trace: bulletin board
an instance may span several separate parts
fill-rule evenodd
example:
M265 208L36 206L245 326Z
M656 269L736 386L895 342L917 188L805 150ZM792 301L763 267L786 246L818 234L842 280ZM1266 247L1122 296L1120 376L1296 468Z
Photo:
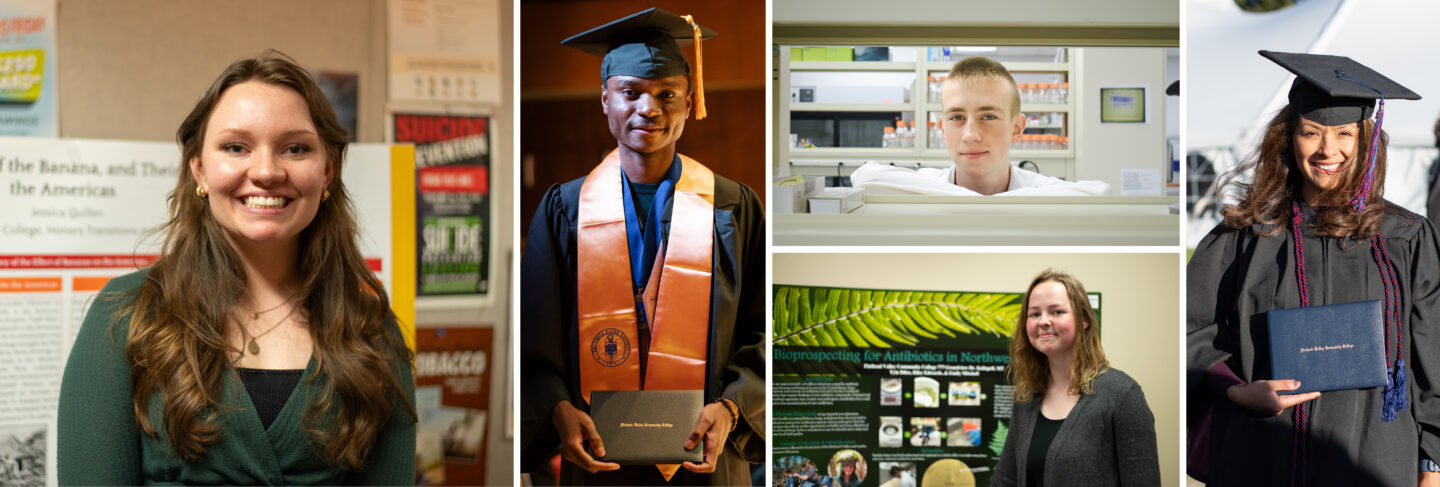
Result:
M355 73L358 78L358 142L380 142L384 140L385 69L385 1L320 0L303 2L260 0L245 2L176 2L164 0L137 0L122 2L59 2L57 44L65 51L59 56L60 136L70 138L173 141L175 130L209 85L233 61L258 55L270 48L278 49L312 71ZM239 27L245 28L245 35L224 35Z

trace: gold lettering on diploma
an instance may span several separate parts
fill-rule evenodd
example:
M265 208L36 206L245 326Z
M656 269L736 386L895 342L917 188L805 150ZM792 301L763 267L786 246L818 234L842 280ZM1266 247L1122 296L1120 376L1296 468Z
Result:
M1322 346L1306 347L1300 348L1300 353L1304 353L1322 351L1328 351L1350 349L1356 347L1352 344L1346 344Z
M623 428L672 428L675 426L671 423L644 423L626 422L622 422L618 425Z

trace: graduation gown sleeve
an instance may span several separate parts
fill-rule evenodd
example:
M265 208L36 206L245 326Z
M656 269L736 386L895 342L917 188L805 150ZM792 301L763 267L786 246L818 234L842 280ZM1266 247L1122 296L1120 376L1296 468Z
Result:
M546 193L530 225L521 261L520 367L522 372L521 403L520 467L523 472L534 471L556 453L559 446L558 432L551 421L551 412L560 401L573 401L565 377L577 376L578 367L572 364L569 345L575 341L577 314L573 297L576 293L575 262L575 208L567 208L561 185L554 185ZM572 186L570 202L577 201L581 179L566 185Z
M1196 248L1186 270L1187 288L1187 303L1186 326L1187 354L1186 374L1188 397L1187 424L1193 422L1216 398L1216 394L1203 387L1202 381L1211 368L1226 361L1240 345L1233 333L1234 327L1230 320L1235 312L1236 295L1241 286L1247 253L1243 243L1254 239L1245 239L1241 233L1251 229L1236 230L1220 225L1211 231Z
M718 323L713 325L712 343L733 339L731 346L714 351L725 357L725 365L719 376L720 396L736 402L741 415L735 430L731 432L728 441L740 457L751 463L764 463L766 435L765 422L766 396L764 351L765 315L765 263L764 210L757 195L749 188L724 179L726 189L734 188L734 205L728 208L717 207L716 245L725 247L723 254L718 249L715 255L734 256L736 283L716 282L712 287L713 303L735 302L734 330L727 337L722 332L724 327ZM722 178L717 177L717 204L720 200ZM714 275L717 281L725 277L718 272Z
M1411 277L1409 285L1414 304L1410 310L1409 320L1411 340L1407 352L1408 367L1417 372L1410 376L1411 406L1420 429L1420 452L1422 457L1440 461L1440 240L1434 227L1427 219L1409 251L1414 257L1413 262L1407 270Z

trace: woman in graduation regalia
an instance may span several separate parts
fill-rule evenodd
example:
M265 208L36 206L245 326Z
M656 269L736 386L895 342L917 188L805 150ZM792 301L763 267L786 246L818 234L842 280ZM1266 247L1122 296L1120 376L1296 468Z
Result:
M1200 242L1187 269L1187 380L1191 439L1209 437L1209 448L1191 448L1191 474L1208 472L1207 485L1416 485L1420 475L1435 476L1430 459L1440 458L1440 369L1440 328L1440 256L1431 222L1381 198L1385 176L1384 100L1419 99L1418 95L1347 57L1259 52L1298 75L1289 92L1289 103L1267 124L1258 150L1220 186L1233 190L1238 202L1223 207L1223 221ZM1266 311L1357 302L1378 299L1382 306L1386 386L1284 395L1303 387L1299 380L1272 376ZM1251 174L1250 182L1240 182L1238 174Z

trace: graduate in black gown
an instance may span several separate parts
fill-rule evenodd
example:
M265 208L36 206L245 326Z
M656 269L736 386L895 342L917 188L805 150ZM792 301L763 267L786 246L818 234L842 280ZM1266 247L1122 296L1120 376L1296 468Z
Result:
M1259 149L1222 184L1239 200L1222 208L1223 221L1200 242L1187 269L1187 385L1192 429L1203 414L1211 414L1207 485L1366 485L1409 486L1439 479L1428 460L1440 458L1440 397L1440 267L1435 230L1429 221L1382 199L1385 174L1384 100L1419 99L1418 95L1347 57L1260 52L1298 75L1289 92L1289 103L1266 126ZM1265 313L1270 310L1346 303L1380 299L1389 318L1384 321L1388 386L1277 396L1276 392L1300 389L1299 381L1272 376ZM1233 177L1250 173L1248 183Z
M558 480L561 484L596 485L704 484L750 485L750 462L764 462L766 393L764 355L765 246L763 205L751 188L713 174L713 222L702 222L690 235L708 243L710 277L702 279L708 292L683 300L666 298L666 288L691 271L671 268L671 257L696 250L690 237L682 237L698 197L709 190L686 191L686 182L710 170L676 152L676 145L693 104L703 116L703 95L676 41L715 35L712 31L662 10L651 8L566 40L565 45L602 56L603 108L619 147L588 176L549 188L532 220L521 264L521 470L532 473L559 452L563 458ZM694 428L706 452L704 463L670 466L673 478L655 465L622 466L604 461L604 440L596 435L589 411L587 380L622 374L623 366L636 366L645 389L654 388L655 376L671 373L672 365L658 366L663 333L677 326L694 327L705 351L695 366L695 389L703 388L707 405ZM635 297L621 317L628 325L593 333L586 328L585 300L612 290L585 282L597 278L601 263L619 259L621 296ZM614 252L586 253L596 239L595 207L608 205L613 212L624 206L624 222L614 222ZM666 325L667 304L672 313L698 312L699 319ZM613 167L609 175L612 186L599 187L605 167Z

